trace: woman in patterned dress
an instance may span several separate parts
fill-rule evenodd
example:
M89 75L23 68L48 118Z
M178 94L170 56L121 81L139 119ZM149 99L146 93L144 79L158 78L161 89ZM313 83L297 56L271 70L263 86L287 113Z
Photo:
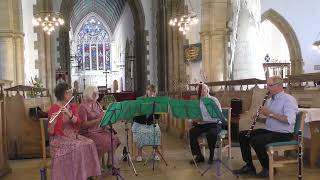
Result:
M141 162L142 160L142 150L143 146L148 145L160 145L160 142L161 132L158 124L153 125L153 114L151 115L135 116L134 121L132 128L133 136L133 140L136 144L138 148L138 154L136 158L136 161ZM155 97L157 93L156 94L156 89L155 85L149 85L146 92L146 97ZM157 153L154 158L156 159L154 160L160 160L160 159ZM155 115L155 119L159 119L159 115Z
M104 128L99 127L101 121L104 115L102 107L97 101L99 96L98 89L93 86L88 86L83 93L83 101L79 108L79 115L82 122L81 128L82 128L81 134L88 138L92 139L95 142L99 158L100 160L107 151L108 155L108 165L112 164L111 163L111 151L113 151L114 158L114 162L116 165L119 163L115 162L117 159L115 156L115 151L120 144L119 138L114 134L112 134L112 140L113 144L111 144L111 134L110 129L106 127Z
M101 174L98 156L95 144L92 140L78 134L80 123L80 119L78 113L76 104L68 104L65 108L63 107L69 100L72 96L72 89L69 89L69 85L65 83L59 83L54 90L55 95L57 99L57 103L53 104L48 113L48 119L50 119L56 115L61 108L61 111L55 120L51 123L49 123L48 130L50 137L50 151L52 159L52 163L51 180L85 180L89 177L99 176Z

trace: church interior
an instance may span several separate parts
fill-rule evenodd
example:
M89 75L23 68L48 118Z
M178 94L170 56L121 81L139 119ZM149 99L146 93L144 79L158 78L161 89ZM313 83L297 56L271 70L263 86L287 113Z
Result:
M120 179L139 180L147 179L162 180L250 179L316 180L320 174L320 25L320 1L315 0L97 0L0 0L0 180L7 180L55 180Z

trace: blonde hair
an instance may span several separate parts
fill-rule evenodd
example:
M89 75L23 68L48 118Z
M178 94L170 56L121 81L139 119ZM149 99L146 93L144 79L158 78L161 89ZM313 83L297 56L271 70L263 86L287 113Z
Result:
M156 90L156 86L153 84L151 84L147 86L147 90L154 92L158 92Z
M86 87L83 93L83 99L86 100L92 100L96 101L98 98L99 97L97 93L97 95L95 99L93 99L93 95L96 91L98 94L98 90L97 87L93 86L89 86L87 87Z

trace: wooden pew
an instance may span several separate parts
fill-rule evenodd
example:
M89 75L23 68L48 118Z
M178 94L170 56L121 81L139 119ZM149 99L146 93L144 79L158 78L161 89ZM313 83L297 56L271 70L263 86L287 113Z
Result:
M44 96L38 96L30 98L25 98L25 93L29 91L37 92L43 95L43 91L47 91L47 89L41 88L36 88L28 86L19 86L21 85L10 88L4 90L8 92L16 92L14 96L5 95L5 109L7 113L7 117L6 118L8 135L7 137L9 157L11 159L22 158L26 158L41 157L41 144L40 127L38 119L35 119L30 116L30 109L40 107L44 111L48 111L52 103L51 99L48 93Z
M11 169L9 165L7 147L7 137L6 118L6 113L5 108L3 88L6 86L11 86L9 85L13 82L5 80L0 80L0 177L5 175L11 172Z

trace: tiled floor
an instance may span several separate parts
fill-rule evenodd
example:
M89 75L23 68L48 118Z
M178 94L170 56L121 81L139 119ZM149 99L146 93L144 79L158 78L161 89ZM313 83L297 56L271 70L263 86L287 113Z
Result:
M156 170L152 171L152 161L145 166L141 163L134 163L139 174L138 176L135 176L131 168L124 162L121 163L121 173L125 179L132 180L198 180L204 180L215 179L216 170L214 166L208 173L203 176L200 175L199 170L203 171L207 167L206 164L201 165L198 169L188 163L191 157L188 146L182 141L169 135L165 135L164 138L165 158L170 166L165 166L163 162L158 162L154 165ZM0 178L2 180L35 180L40 179L39 174L39 169L40 159L34 159L32 160L21 160L11 161L12 173L4 177ZM296 165L290 165L282 168L278 168L278 173L274 179L289 180L297 179ZM242 164L239 148L236 147L232 150L234 159L223 161L232 168L239 168ZM320 174L320 169L311 169L305 166L303 180L315 180L319 178ZM232 176L226 169L222 167L223 176L219 179L225 179L229 180L234 179L244 179L253 180L253 177L243 177L237 178ZM120 132L123 130L118 130L118 133L122 140L124 145L124 132ZM114 177L109 176L104 178L106 180L117 179ZM255 162L258 169L260 171L260 166L258 162ZM122 147L120 147L118 152L120 158ZM50 177L50 169L47 176Z

